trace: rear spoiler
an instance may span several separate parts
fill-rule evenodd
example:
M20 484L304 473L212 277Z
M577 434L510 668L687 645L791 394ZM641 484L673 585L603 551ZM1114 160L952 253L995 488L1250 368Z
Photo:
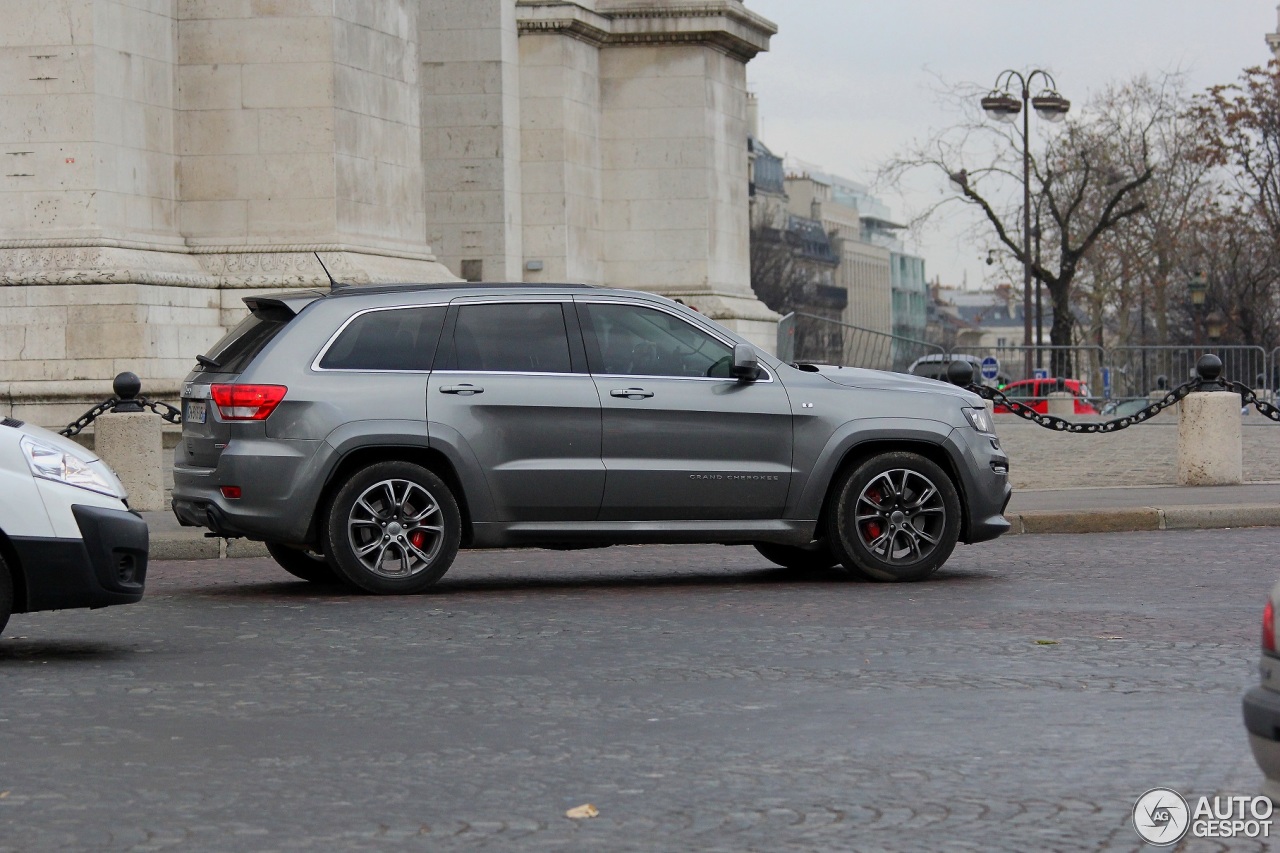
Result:
M244 297L243 301L252 313L283 311L295 316L304 308L311 303L327 295L323 292L314 290L301 290L281 293L259 295Z

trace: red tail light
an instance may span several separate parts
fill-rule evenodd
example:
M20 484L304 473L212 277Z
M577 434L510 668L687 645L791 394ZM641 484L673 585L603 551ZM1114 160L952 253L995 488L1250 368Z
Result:
M223 420L265 420L285 396L288 387L275 385L233 384L213 384L211 388L211 395Z
M1262 627L1262 646L1265 651L1276 652L1276 646L1274 626L1274 610L1272 602L1269 599L1264 609Z

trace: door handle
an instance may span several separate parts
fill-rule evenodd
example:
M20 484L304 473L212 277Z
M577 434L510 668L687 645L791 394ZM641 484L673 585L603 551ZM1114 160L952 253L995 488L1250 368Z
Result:
M610 391L610 396L619 398L636 399L649 398L654 396L654 393L641 388L630 388L626 389L615 389Z
M467 395L468 396L484 392L483 387L466 384L460 385L449 385L441 386L440 391L447 394Z

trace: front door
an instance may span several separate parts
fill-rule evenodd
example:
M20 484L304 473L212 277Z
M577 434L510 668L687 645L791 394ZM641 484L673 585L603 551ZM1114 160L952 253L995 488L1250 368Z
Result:
M785 503L792 467L792 412L784 387L766 370L757 382L739 382L729 376L733 345L671 309L606 298L577 297L590 366L603 411L602 452L606 474L601 521L638 520L751 519L780 517Z
M433 435L447 430L452 444L467 448L486 477L498 521L591 521L597 514L605 481L601 458L601 413L596 388L587 372L572 306L556 301L504 301L456 300L446 320L440 354L428 383L427 414ZM566 324L566 307L573 326L573 339Z

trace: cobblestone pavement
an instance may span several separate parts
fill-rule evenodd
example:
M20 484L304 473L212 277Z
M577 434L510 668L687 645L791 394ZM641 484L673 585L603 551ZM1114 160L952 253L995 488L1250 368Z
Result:
M1077 434L1057 432L1013 416L1002 415L996 417L996 430L1010 459L1010 478L1015 489L1083 488L1112 486L1173 484L1177 482L1177 420L1171 416L1107 434ZM1255 414L1243 417L1242 444L1244 478L1246 482L1280 481L1280 425Z
M759 851L1138 850L1128 814L1139 794L1159 785L1188 795L1253 795L1260 782L1240 723L1240 695L1253 681L1261 606L1275 574L1275 532L1255 529L1082 536L1023 536L960 549L936 579L919 585L878 585L774 569L749 549L712 546L466 553L432 595L385 600L291 581L265 559L157 563L139 606L14 616L0 653L0 851L89 850ZM1187 850L1263 850L1258 842L1186 845ZM601 810L594 820L570 821L563 812L588 801Z

